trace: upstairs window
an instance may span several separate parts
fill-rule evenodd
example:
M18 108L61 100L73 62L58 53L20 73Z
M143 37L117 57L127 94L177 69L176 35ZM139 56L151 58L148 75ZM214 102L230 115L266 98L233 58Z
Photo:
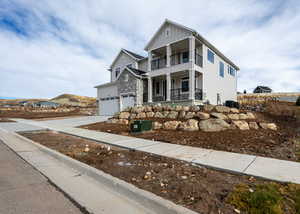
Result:
M236 71L233 67L228 65L228 73L233 76L235 76Z
M214 53L210 50L208 48L207 57L208 61L211 61L209 62L214 63Z
M115 75L117 78L120 72L120 67L119 67L115 69Z
M189 60L189 52L183 52L182 55L182 63L187 63Z
M225 63L221 62L219 64L219 76L224 77L224 64Z

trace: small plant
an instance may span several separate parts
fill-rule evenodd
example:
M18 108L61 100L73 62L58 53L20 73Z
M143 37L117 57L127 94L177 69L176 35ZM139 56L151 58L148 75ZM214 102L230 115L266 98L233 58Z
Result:
M296 102L296 105L299 106L300 106L300 96L299 96Z

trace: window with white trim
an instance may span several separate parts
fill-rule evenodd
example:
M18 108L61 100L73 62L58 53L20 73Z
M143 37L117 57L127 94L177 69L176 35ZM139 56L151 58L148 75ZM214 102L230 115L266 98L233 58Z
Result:
M207 57L208 61L211 61L209 62L214 63L214 53L210 50L208 48L207 53Z
M219 62L219 76L224 77L224 63L223 62Z
M228 65L228 72L230 75L235 76L236 75L236 71L232 66Z
M118 76L120 72L120 67L119 67L115 69L115 77L119 77Z

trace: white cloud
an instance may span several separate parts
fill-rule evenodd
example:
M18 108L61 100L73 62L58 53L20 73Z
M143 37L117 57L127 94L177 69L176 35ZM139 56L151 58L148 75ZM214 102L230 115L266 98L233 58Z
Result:
M238 84L239 90L252 89L259 84L271 86L275 91L292 91L299 90L300 86L298 81L300 74L300 52L299 48L300 28L299 2L293 0L281 1L257 1L253 0L243 1L230 0L218 1L204 1L195 0L187 2L179 0L168 1L164 0L128 0L124 1L108 0L92 0L86 1L60 0L19 0L9 4L4 0L0 5L0 21L3 14L12 13L12 8L25 8L35 14L24 26L31 29L30 38L24 38L2 29L0 24L0 76L1 80L0 89L0 95L19 97L52 97L64 92L95 96L96 92L93 86L109 81L109 72L106 70L121 47L143 54L143 48L152 35L166 18L173 20L195 29L221 50L241 68ZM50 15L62 21L63 30L56 29L49 22Z

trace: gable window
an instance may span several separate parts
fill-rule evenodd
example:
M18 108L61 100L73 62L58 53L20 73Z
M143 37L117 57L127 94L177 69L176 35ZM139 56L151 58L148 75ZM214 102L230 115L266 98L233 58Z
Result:
M119 67L115 69L115 75L117 78L120 72L120 67Z
M188 92L189 90L189 78L183 78L181 81L181 88L182 92Z
M208 61L211 61L209 62L214 63L214 53L210 50L208 48L207 57Z
M233 67L228 65L228 73L233 76L235 76L236 71Z
M129 76L130 75L126 74L124 76L124 81L127 82L128 82Z
M165 32L165 36L168 37L170 34L170 28L166 28Z
M183 52L182 55L182 63L187 63L189 60L189 52Z
M221 62L219 64L219 76L224 77L224 64L225 63Z

